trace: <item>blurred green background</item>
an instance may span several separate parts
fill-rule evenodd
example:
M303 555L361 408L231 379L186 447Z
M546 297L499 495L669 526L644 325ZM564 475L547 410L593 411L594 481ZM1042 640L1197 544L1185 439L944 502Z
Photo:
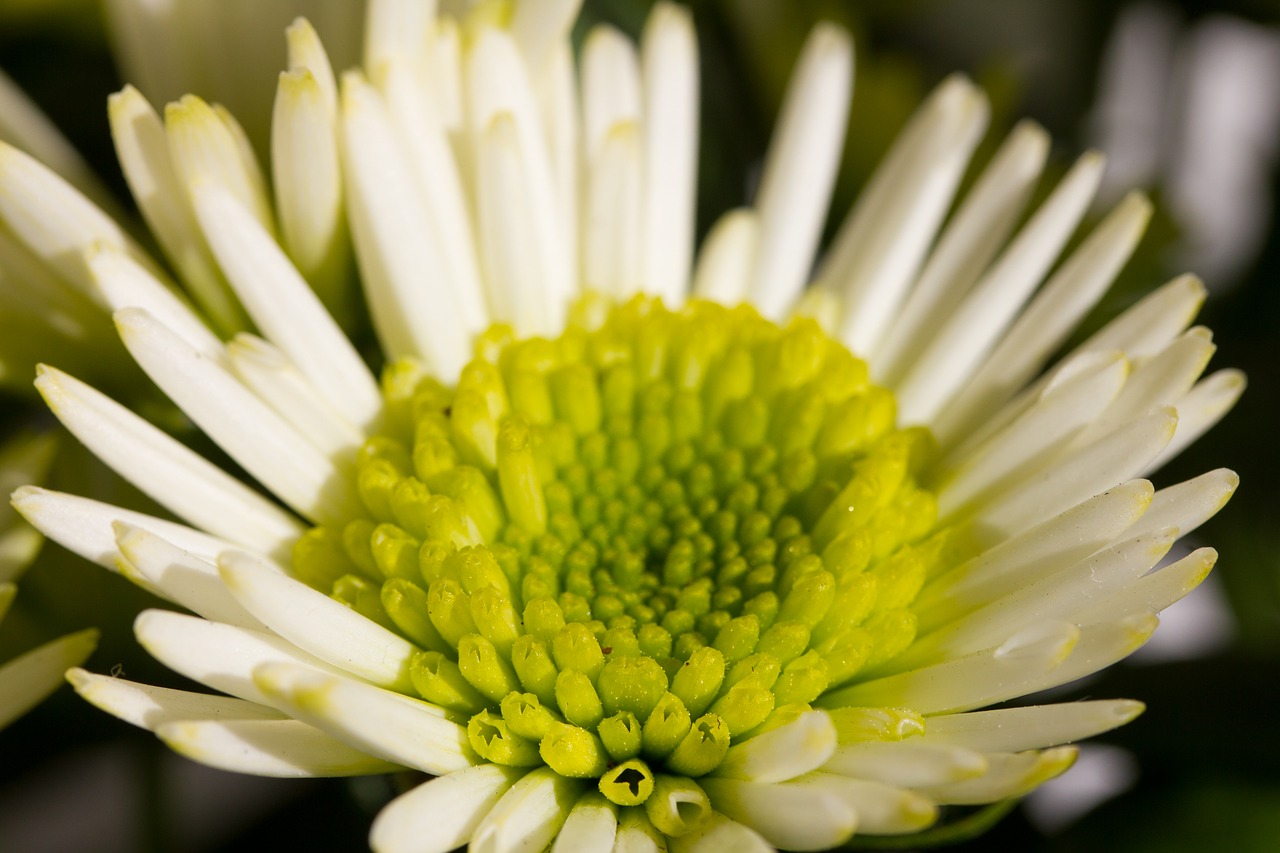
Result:
M1275 402L1280 399L1280 229L1276 229L1275 115L1279 115L1280 5L1262 0L1121 4L1096 0L934 2L930 0L696 0L693 4L704 65L699 224L704 231L717 214L749 197L793 60L813 22L827 17L854 31L858 57L850 134L830 226L835 225L902 124L928 91L952 70L967 73L990 92L994 113L986 153L1018 117L1031 117L1047 127L1056 141L1048 185L1083 148L1110 137L1100 94L1156 73L1178 80L1219 33L1241 34L1242 46L1202 61L1209 75L1250 50L1277 76L1244 72L1237 92L1255 123L1239 129L1215 112L1201 116L1166 91L1163 119L1147 136L1177 147L1187 128L1217 130L1253 158L1245 193L1257 203L1231 223L1186 200L1189 182L1169 162L1132 173L1158 200L1157 214L1139 253L1091 323L1096 324L1201 256L1212 295L1201 316L1221 347L1213 365L1245 369L1251 388L1227 420L1153 478L1162 486L1223 465L1241 473L1241 491L1225 511L1193 536L1222 554L1212 583L1194 593L1186 620L1208 634L1178 626L1185 645L1120 665L1070 690L1071 697L1133 697L1149 704L1145 716L1087 749L1068 786L1018 807L990 833L953 850L1274 850L1280 835L1280 746L1275 709L1280 708L1280 484ZM40 837L23 836L24 851L78 851L87 836L97 851L312 849L363 850L370 817L394 791L391 780L276 781L247 778L198 768L172 755L150 736L95 711L64 688L51 701L0 734L0 849L12 850L2 833L40 823ZM121 200L128 197L110 146L104 100L121 86L95 0L0 0L0 65L54 119ZM137 649L128 624L149 598L123 581L50 545L20 587L18 604L0 629L0 661L64 632L96 624L105 636L89 667L171 685L176 678ZM141 500L67 438L51 478L53 486L139 504ZM650 4L644 0L589 0L577 33L606 21L636 35ZM10 397L0 403L4 434L52 420L28 399ZM1230 237L1256 234L1229 258L1193 251L1216 222ZM1136 65L1118 65L1119 32L1135 33ZM1115 794L1090 809L1090 790Z

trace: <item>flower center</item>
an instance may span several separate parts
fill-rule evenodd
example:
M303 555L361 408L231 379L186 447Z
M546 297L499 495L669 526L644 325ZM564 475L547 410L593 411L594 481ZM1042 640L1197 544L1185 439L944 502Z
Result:
M294 549L297 576L419 645L412 681L420 696L466 721L472 749L490 763L548 767L565 776L597 779L601 794L619 805L639 805L674 776L698 777L716 769L733 745L793 720L818 698L902 651L915 637L915 617L907 607L940 561L946 538L935 531L935 498L914 479L932 444L924 430L895 430L893 395L868 382L866 366L807 319L779 328L746 307L730 309L698 301L675 313L641 297L613 309L585 304L560 339L513 341L501 326L487 333L452 391L405 362L390 366L384 376L386 429L365 444L356 467L356 487L369 516L311 530Z

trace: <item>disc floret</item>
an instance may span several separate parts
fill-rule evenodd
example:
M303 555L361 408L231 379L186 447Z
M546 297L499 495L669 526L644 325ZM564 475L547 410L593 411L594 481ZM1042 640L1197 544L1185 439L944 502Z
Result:
M803 318L779 328L749 309L694 303L675 313L653 300L639 298L619 307L584 306L561 338L516 341L499 326L485 335L453 390L407 361L384 372L385 424L360 452L353 475L366 516L312 529L294 549L297 576L417 644L411 670L413 690L463 724L478 759L512 767L541 767L593 786L615 806L644 806L651 824L667 835L685 834L711 813L698 779L752 761L734 749L810 713L814 703L910 645L916 628L909 604L942 555L932 494L916 482L931 443L923 431L895 429L893 397L869 382L865 365Z

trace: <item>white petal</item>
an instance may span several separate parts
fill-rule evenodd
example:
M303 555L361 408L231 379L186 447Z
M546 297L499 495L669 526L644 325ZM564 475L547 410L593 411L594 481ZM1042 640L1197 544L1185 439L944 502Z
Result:
M1149 294L1118 316L1072 351L1071 355L1091 351L1122 350L1132 358L1141 358L1158 352L1186 328L1195 316L1204 300L1206 292L1203 284L1194 276L1184 275L1176 278Z
M218 556L219 573L231 593L253 614L274 632L309 653L359 678L399 692L412 692L412 683L408 674L410 658L415 650L413 645L350 608L242 552L229 551Z
M550 335L560 326L565 307L562 296L553 280L555 262L548 235L533 226L549 212L539 208L527 161L519 141L520 133L511 114L499 114L480 137L477 165L477 212L482 264L495 319L513 324L519 336Z
M1211 548L1200 548L1171 565L1160 567L1114 594L1080 609L1074 617L1083 622L1096 622L1117 620L1133 613L1158 613L1180 600L1199 585L1208 575L1216 563L1218 552Z
M669 840L671 853L721 853L721 851L734 851L734 853L773 853L774 848L755 831L716 812L712 812L709 818L695 830L685 835Z
M1021 213L1042 170L1050 142L1049 135L1036 124L1024 121L1014 128L945 227L882 346L877 350L874 362L875 375L884 382L894 382L901 377L902 365L941 325L1003 245Z
M644 244L640 260L641 278L647 292L660 296L669 307L681 304L687 290L693 248L699 113L699 79L697 41L690 10L671 3L658 3L648 17L641 40L641 60L644 106L644 219L640 227Z
M726 212L719 218L705 240L699 253L694 277L693 294L697 297L730 306L738 304L747 298L759 243L760 221L757 212L744 207Z
M1096 190L1104 164L1100 155L1090 153L1083 156L1000 256L915 359L901 381L895 384L901 423L928 423L954 397L985 357L1043 277L1074 230Z
M1111 358L1053 387L1015 421L959 459L947 458L943 464L947 470L938 494L938 511L941 522L963 511L968 505L1002 491L1035 475L1082 431L1093 431L1100 416L1125 386L1130 367L1118 353Z
M1155 493L1148 510L1130 531L1130 535L1137 535L1167 527L1177 528L1181 537L1193 531L1223 508L1232 496L1239 484L1239 475L1227 469L1216 469L1184 482L1164 488Z
M155 734L173 750L195 761L224 770L261 776L292 778L359 776L395 772L401 768L397 765L365 754L304 723L293 720L201 720L163 723L157 727Z
M656 829L648 818L645 810L640 808L630 808L622 812L612 853L663 853L667 837Z
M1097 302L1135 248L1150 217L1152 206L1146 198L1135 193L1123 200L1058 269L1017 318L959 395L941 411L931 426L944 446L954 444L1016 393L1029 380L1078 325L1081 318Z
M824 694L815 704L830 708L851 706L907 707L923 714L972 709L1030 692L1028 686L1048 679L1048 674L1061 667L1078 644L1081 634L1077 626L1055 621L1021 633L995 649L981 651L964 657L857 684Z
M713 775L764 783L785 781L823 766L836 749L836 731L829 716L820 710L803 714L791 723L731 746L724 760L714 771Z
M434 274L442 277L440 288L454 294L467 328L477 334L489 325L490 317L481 281L475 236L472 229L473 211L464 191L458 165L451 151L441 117L435 112L436 104L422 97L422 89L415 84L405 62L389 60L382 69L378 84L384 96L390 119L407 156L406 164L411 170L418 187L417 198L429 221L429 231L418 235L418 239L430 242L432 255L438 258L439 269Z
M280 347L332 406L346 412L357 425L367 427L377 419L383 405L375 380L339 327L269 234L249 214L230 193L212 184L192 188L196 211L205 234L221 266L255 323L273 343Z
M345 412L330 405L282 352L265 340L242 332L226 346L226 354L232 370L239 379L324 455L345 464L354 460L355 454L366 438L364 433L346 417Z
M522 170L523 211L532 218L522 221L538 251L540 265L537 270L547 298L556 310L554 330L559 330L565 308L576 292L576 280L569 252L571 244L562 238L569 225L561 220L562 209L556 202L552 166L539 113L528 75L514 42L504 31L484 27L477 36L466 59L467 106L473 145L480 146L503 115L510 115L511 136ZM480 230L482 246L486 236L483 224Z
M415 356L422 358L438 377L451 382L470 357L469 337L459 299L438 277L423 272L440 269L439 253L421 236L430 233L430 217L416 184L407 178L413 173L406 153L394 132L386 108L379 94L359 74L348 72L342 76L342 141L350 222L366 296L378 337L388 358Z
M67 669L80 665L95 649L99 635L97 630L89 629L53 640L0 666L0 728L4 727L40 702L60 686Z
M152 498L195 526L258 551L279 556L287 555L304 528L294 517L169 436L89 386L53 368L39 366L36 387L59 420L96 456Z
M230 114L217 107L212 107L194 95L186 95L177 102L168 104L165 110L165 128L174 169L182 186L188 190L205 183L216 185L231 193L260 223L274 237L275 231L274 218L262 173L251 150L247 148L242 131Z
M195 219L188 195L175 169L163 123L144 96L131 85L108 98L108 112L116 154L132 195L149 227L187 287L211 319L222 328L232 330L243 326L245 318L217 267ZM136 306L151 308L147 303L129 303Z
M961 747L921 743L917 738L901 742L875 742L845 745L836 750L829 761L822 767L823 772L852 776L902 787L915 787L953 782L982 775L987 769L987 761L980 753Z
M1137 474L1170 442L1177 424L1177 415L1172 409L1158 411L1120 427L1088 447L1054 460L1053 464L1031 481L1000 496L999 500L978 509L975 523L1007 535L1015 534Z
M263 663L283 662L327 671L330 667L274 635L209 621L196 617L160 610L147 610L138 616L134 624L136 638L150 654L171 669L213 689L236 696L247 701L279 708L289 714L290 709L260 690L253 680L253 669Z
M156 273L158 269L115 222L54 173L33 158L4 143L0 143L0 219L32 253L87 293L92 293L92 285L82 259L85 250L100 243L112 246L127 253Z
M134 682L112 676L98 675L75 667L66 673L66 677L80 696L98 708L140 728L154 730L162 724L179 721L218 720L284 720L285 716L275 709L232 697L196 693Z
M544 767L528 773L509 790L483 820L473 834L470 849L474 853L535 853L542 850L550 843L564 823L582 788L581 782L563 777Z
M127 309L114 315L122 340L142 368L191 419L241 465L289 505L312 520L346 519L358 513L358 505L342 473L228 372L189 347L176 335L141 309Z
M816 772L793 782L796 787L835 796L855 811L858 821L858 833L870 835L897 835L913 833L927 828L937 820L938 809L931 800L914 792L874 781L821 772Z
M265 630L265 626L236 601L222 582L212 561L200 558L143 529L124 522L114 522L113 527L120 556L120 571L132 580L142 580L145 587L207 619L259 631Z
M1232 369L1225 369L1214 373L1199 382L1177 402L1178 422L1174 436L1165 448L1143 470L1154 470L1179 453L1220 420L1233 407L1245 390L1246 380L1242 372Z
M640 259L643 237L641 217L644 179L638 131L634 122L616 124L605 137L587 176L582 225L582 279L584 286L625 300L639 290L646 280L641 274ZM504 301L515 309L519 302L508 296Z
M330 307L340 305L341 291L346 276L350 250L343 204L342 178L337 137L334 82L330 71L326 85L309 68L301 68L280 74L272 117L271 148L272 177L283 243L294 263Z
M858 819L855 810L835 794L792 783L768 784L729 779L705 777L699 782L710 798L714 808L728 817L751 828L776 847L798 851L821 850L842 844L852 836Z
M623 121L637 123L641 120L641 81L638 57L633 42L615 28L603 24L589 31L583 46L580 68L582 95L584 162L593 162L610 129Z
M995 546L928 583L913 604L922 634L999 596L1008 594L1074 564L1107 545L1128 529L1133 536L1152 531L1135 526L1152 503L1153 489L1146 480L1133 480L1106 491ZM1176 525L1163 524L1155 529Z
M780 319L798 297L809 275L825 220L842 152L853 82L853 45L847 32L832 24L818 24L810 34L791 75L768 152L756 202L760 224L760 248L751 287L753 301L765 318Z
M550 853L574 853L586 850L612 850L618 831L617 807L597 792L587 792L577 801L557 836Z
M846 218L817 278L846 296L840 337L855 353L872 354L886 332L924 258L952 198L970 156L985 127L989 111L985 96L965 79L957 76L944 81L917 113L872 178L853 212Z
M582 4L582 0L545 0L540 3L515 4L510 25L513 36L516 40L526 64L532 73L536 74L543 69L556 45L568 36Z
M1044 782L1064 772L1074 763L1076 752L1075 747L1062 747L1039 753L1032 752L1013 755L989 755L991 767L987 774L980 778L945 785L918 789L920 793L941 804L985 804L1023 795Z
M27 486L15 491L11 499L13 506L40 532L80 556L114 571L118 554L112 525L117 521L123 521L158 535L179 547L211 562L217 553L234 545L196 530L165 520L73 495Z
M1144 704L1131 700L1097 700L941 715L928 718L926 731L920 739L922 743L950 744L984 752L1019 752L1083 740L1133 721L1144 709Z
M222 343L209 329L195 312L172 290L126 253L106 244L97 244L87 252L86 262L99 292L110 310L115 311L132 307L143 308L181 336L191 347L216 361L224 357ZM212 268L213 261L210 255L209 262Z
M1093 605L1107 601L1120 594L1156 564L1170 549L1177 536L1177 529L1167 528L1127 540L1097 553L1075 565L1016 590L914 642L906 653L889 664L894 670L927 662L952 659L971 652L995 646L1019 631L1042 622L1059 619L1075 621Z
M441 708L344 677L289 663L266 663L253 670L256 684L289 714L371 754L435 775L442 775L473 766L478 762L469 746L465 728L445 718Z
M426 782L398 797L380 811L371 828L370 845L376 853L444 853L466 845L471 839L476 828L497 802L527 770L486 764L454 772Z
M1196 327L1183 334L1157 354L1140 363L1126 382L1123 390L1102 415L1075 439L1075 444L1082 445L1127 421L1140 417L1152 408L1174 405L1187 393L1203 371L1215 350L1210 332L1202 327Z
M320 89L325 104L331 118L337 116L338 98L336 81L328 55L315 29L306 18L298 17L285 30L288 56L288 67L290 71L308 70Z

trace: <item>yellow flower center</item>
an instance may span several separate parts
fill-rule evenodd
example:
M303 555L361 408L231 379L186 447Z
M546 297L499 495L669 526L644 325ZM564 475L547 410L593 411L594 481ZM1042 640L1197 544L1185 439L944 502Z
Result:
M501 326L484 335L455 389L449 390L408 363L393 364L384 374L385 429L365 444L356 467L356 484L368 516L310 531L295 547L296 575L419 645L412 681L422 697L466 721L472 749L491 763L532 767L544 764L563 776L598 779L600 793L619 805L645 804L654 792L715 770L732 745L795 719L815 701L907 648L916 633L910 602L940 564L946 537L935 532L935 498L915 480L932 444L923 430L896 430L892 394L869 383L866 366L807 319L777 327L751 310L696 302L675 313L639 297L620 307L584 305L561 338L514 341Z

